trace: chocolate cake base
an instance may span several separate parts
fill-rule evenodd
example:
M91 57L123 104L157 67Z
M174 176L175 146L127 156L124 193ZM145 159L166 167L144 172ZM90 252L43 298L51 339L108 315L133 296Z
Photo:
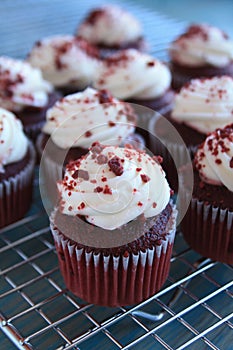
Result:
M201 67L194 67L182 66L176 63L172 62L171 61L170 66L170 67L172 74L173 79L172 80L172 86L175 90L179 90L183 85L192 79L198 78L220 76L227 75L233 77L233 62L224 67L215 67L210 65L206 65Z
M21 161L10 164L4 167L5 172L0 174L0 228L4 227L20 219L25 215L29 208L31 203L32 197L32 190L34 170L35 160L36 157L34 147L30 143L28 151L24 158Z
M160 290L168 276L170 265L170 261L175 234L176 210L174 206L169 204L165 210L159 215L156 226L139 239L124 246L105 249L84 246L66 237L56 226L56 218L51 217L51 228L55 243L58 255L60 269L68 289L72 291L74 294L90 303L113 307L118 306L129 305L140 302ZM70 221L70 217L66 218Z
M103 58L109 57L114 54L122 50L131 49L135 49L141 52L146 52L148 49L148 45L143 37L140 38L132 42L127 42L116 45L109 46L102 44L97 44L96 46L98 49L99 50L100 58L105 59Z
M31 140L35 143L38 135L41 131L43 125L46 119L46 114L47 110L53 106L57 100L58 100L63 96L58 92L54 92L49 95L49 97L48 104L44 107L40 109L36 108L26 108L22 111L16 113L16 116L22 121L25 133L26 133Z
M187 212L181 224L181 229L185 239L190 246L201 255L224 263L233 264L233 193L223 186L210 185L202 182L197 171L194 171L194 183L193 196ZM186 184L185 176L186 172L186 167L183 170L183 188L181 200L184 204L187 200L189 189Z
M149 147L152 152L156 155L161 155L163 159L162 165L165 172L166 172L168 181L173 190L177 193L178 187L178 172L174 161L175 158L178 168L183 165L188 161L187 156L187 151L190 155L191 159L192 159L198 147L205 139L206 135L201 133L182 123L178 123L170 117L170 113L168 113L165 119L155 117L150 124L150 138ZM180 136L184 143L181 143L181 140L177 138L175 133L173 133L171 128L166 121L168 121L176 130ZM173 153L174 159L171 157Z
M162 96L154 99L130 99L125 101L131 103L132 103L147 107L153 110L154 111L158 112L163 115L163 114L167 114L172 108L174 100L175 94L173 90L172 89L168 89Z

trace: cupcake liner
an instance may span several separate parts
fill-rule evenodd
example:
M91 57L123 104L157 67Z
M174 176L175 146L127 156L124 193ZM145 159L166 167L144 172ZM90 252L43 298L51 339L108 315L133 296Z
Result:
M180 90L180 88L192 79L193 79L193 77L186 75L180 75L179 73L173 72L172 73L172 86L174 90Z
M152 152L156 155L160 155L163 159L162 166L166 174L166 177L172 189L177 192L179 187L178 170L181 166L185 164L189 161L187 151L187 149L191 159L193 159L194 154L197 147L195 146L186 146L169 142L161 138L162 142L155 137L150 136L150 143L149 147Z
M192 160L197 149L199 145L187 145L183 142L181 137L176 131L174 134L175 127L171 127L170 137L177 137L177 142L169 140L164 137L159 135L160 131L156 129L156 124L159 119L156 115L149 123L149 149L153 154L161 156L163 159L162 166L166 174L169 183L172 189L176 192L178 191L178 185L179 181L178 176L178 169L182 166L188 163ZM162 120L166 121L163 126L169 128L171 124L165 118ZM176 135L177 133L180 139L180 141Z
M55 160L55 154L53 159L48 152L44 155L43 154L44 149L43 138L44 135L41 133L37 138L36 143L36 147L40 160L41 158L40 167L40 187L42 198L47 198L45 199L50 201L50 205L55 206L58 200L57 181L62 180L63 172L63 165ZM63 160L65 162L65 154Z
M110 252L105 254L101 249L97 253L91 248L87 247L81 248L74 242L65 237L54 225L53 220L53 214L51 217L51 229L54 239L58 255L60 269L66 284L67 288L79 297L91 303L108 306L128 305L140 302L145 299L151 296L161 288L167 278L170 266L170 262L176 229L175 225L177 212L174 208L167 227L167 239L159 246L155 246L150 249L142 248L136 253L126 251L122 254L116 256Z
M24 125L24 130L28 137L32 140L35 145L38 136L41 132L43 126L45 122L46 121L41 121L35 124L32 124Z
M181 224L181 230L187 243L196 251L205 257L207 257L224 263L233 264L233 212L227 209L222 209L206 202L201 201L195 198L192 198L189 208ZM188 193L183 193L182 200L184 204L188 199Z
M5 180L0 183L0 226L1 228L14 222L18 220L24 216L28 210L30 206L32 197L32 188L34 172L35 158L35 151L32 143L29 143L30 159L27 165L17 174Z

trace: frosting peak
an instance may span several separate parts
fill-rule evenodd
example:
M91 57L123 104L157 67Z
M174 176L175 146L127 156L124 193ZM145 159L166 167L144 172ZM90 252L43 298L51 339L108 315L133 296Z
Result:
M52 90L52 85L48 82L43 79L42 75L40 70L32 67L29 63L19 60L8 57L2 56L0 58L0 107L14 111L19 111L26 107L35 107L40 108L45 106L48 102L48 95Z
M0 107L0 172L4 172L4 167L5 165L19 161L24 157L27 151L28 145L28 141L24 133L21 121L16 118L14 114Z
M135 98L138 99L151 99L159 97L164 94L166 90L170 87L171 81L171 74L167 66L158 60L146 54L141 53L133 49L127 49L115 54L105 60L95 76L94 86L99 89L107 89L112 92L112 94L118 98L123 99Z
M177 122L182 122L204 134L206 134L218 128L221 128L231 122L233 117L233 78L226 76L218 77L202 79L194 79L189 83L185 85L175 97L175 101L174 108L172 112L172 116Z
M65 172L64 179L58 186L61 198L61 212L65 214L73 216L78 215L83 215L87 221L102 228L111 230L118 228L143 214L147 218L157 215L165 208L169 201L170 197L170 189L162 169L158 162L142 151L137 151L131 148L123 148L111 146L103 146L96 142L86 156L68 165Z
M99 64L98 57L98 51L92 46L82 39L67 35L58 35L43 39L36 44L29 55L28 60L34 67L38 67L42 70L43 76L55 86L58 87L63 87L68 85L82 89L84 88L92 82L93 76Z
M93 44L102 44L108 46L119 46L122 44L127 43L134 42L142 36L142 29L140 23L129 13L116 6L109 5L94 10L91 12L77 30L77 34Z
M202 180L207 183L215 185L223 185L233 192L233 124L231 124L222 129L218 129L212 133L207 137L205 141L199 148L196 154L195 159L195 165L199 173Z
M98 141L109 144L120 145L128 136L134 132L136 120L136 116L133 111L130 105L115 98L106 90L98 91L92 88L88 88L82 92L69 95L57 102L47 113L47 120L43 129L45 133L50 134L53 141L58 147L63 148L78 147L89 148L93 142Z
M207 64L218 67L223 67L230 63L233 59L233 42L228 38L227 34L222 31L216 27L205 24L195 24L188 27L186 32L177 38L171 45L170 50L170 54L173 62L184 65L192 67L203 66Z

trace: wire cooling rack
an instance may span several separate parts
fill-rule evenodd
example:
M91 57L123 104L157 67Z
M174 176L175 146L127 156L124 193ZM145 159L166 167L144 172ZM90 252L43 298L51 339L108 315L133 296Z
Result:
M150 349L188 349L199 350L210 349L233 350L233 305L232 301L233 291L233 270L231 266L211 261L202 257L190 249L184 241L181 233L177 233L174 248L169 277L161 291L142 303L130 307L112 308L100 307L88 304L76 297L66 289L59 271L56 253L48 225L48 219L43 209L39 194L37 169L35 176L33 204L29 213L24 219L0 231L0 315L1 323L0 350L21 349L77 349L81 350ZM71 0L66 2L59 0L50 1L16 0L2 0L0 4L1 21L0 28L2 35L1 54L24 58L34 42L44 36L59 33L72 33L78 22L91 7L99 5L96 1L79 1ZM151 12L143 7L128 2L122 4L143 21L146 36L150 45L151 52L161 59L166 59L166 49L169 43L183 28L184 24L157 13Z

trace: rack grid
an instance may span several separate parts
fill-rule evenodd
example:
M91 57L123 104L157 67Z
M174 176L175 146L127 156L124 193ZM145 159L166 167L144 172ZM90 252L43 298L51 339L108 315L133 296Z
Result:
M232 266L205 259L190 249L179 231L176 236L169 277L163 288L148 300L134 306L113 308L101 307L88 304L76 297L66 289L58 267L57 256L49 229L47 216L41 203L38 182L38 168L35 175L33 204L29 213L24 219L1 230L0 235L0 289L1 349L77 349L81 350L92 349L170 349L188 349L197 350L213 349L229 350L233 348L233 295ZM24 57L31 44L40 37L58 32L72 32L79 20L88 9L99 4L95 1L78 2L71 0L63 11L62 0L33 2L33 0L17 1L4 0L0 5L3 20L1 24L6 39L2 44L3 53L17 57ZM145 31L152 53L162 59L166 59L166 49L170 40L183 29L184 24L160 14L152 12L131 2L121 2L145 24ZM20 29L21 37L18 32L12 33L11 26L13 22ZM48 24L45 18L53 13ZM28 32L27 38L23 35Z

